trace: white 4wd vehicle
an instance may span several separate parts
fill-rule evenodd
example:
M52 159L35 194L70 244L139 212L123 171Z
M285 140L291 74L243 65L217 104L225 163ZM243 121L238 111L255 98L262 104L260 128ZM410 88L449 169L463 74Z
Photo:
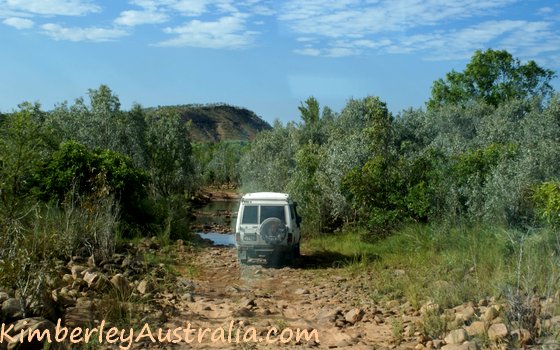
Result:
M257 193L248 193L241 198L235 230L236 234L236 245L240 262L245 263L251 258L265 258L268 262L277 263L283 260L291 262L300 255L300 219L297 215L296 206L290 198L288 194L271 192L259 192Z

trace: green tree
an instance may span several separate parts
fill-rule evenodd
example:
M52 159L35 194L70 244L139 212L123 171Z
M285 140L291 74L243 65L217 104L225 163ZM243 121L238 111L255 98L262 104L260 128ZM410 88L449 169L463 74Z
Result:
M121 111L119 98L105 85L100 85L99 89L92 89L88 90L90 102L89 107L83 98L78 98L71 107L65 102L57 106L47 119L47 124L56 136L58 143L69 140L75 140L91 149L100 148L112 150L128 156L133 160L136 166L146 167L145 133L147 128L145 120L145 113L139 105L134 105L130 111Z
M99 199L114 198L118 201L122 221L128 225L140 225L149 221L149 217L142 206L147 194L146 188L148 184L149 178L145 171L134 166L132 162L128 157L113 151L105 149L90 150L85 146L73 141L69 141L61 144L59 149L47 158L41 170L34 173L34 181L39 197L45 201L53 200L57 203L63 203L78 197L85 206L91 203L98 203ZM123 229L131 228L122 226Z
M190 194L194 189L194 169L192 161L192 149L189 138L188 125L181 121L178 114L161 110L156 110L155 112L147 116L147 124L146 143L148 172L151 174L152 192L155 197L168 197L177 194Z
M188 209L189 201L195 188L195 176L192 158L192 149L189 137L188 124L181 121L179 116L176 112L157 109L147 115L146 147L148 172L151 178L151 197L155 200L157 216L163 220L161 224L164 236L171 238L183 238L188 231L188 219L185 214Z
M291 178L295 165L295 155L298 149L298 145L296 136L297 130L296 126L292 122L285 127L277 120L272 129L259 133L255 140L251 144L250 149L242 156L240 168L243 188L248 191L272 191L283 192Z
M0 125L0 208L1 216L9 220L27 205L31 196L32 176L39 168L41 161L49 151L46 140L45 132L41 126L40 121L43 117L43 112L40 111L40 106L27 103L20 104L20 110L5 117Z
M320 118L320 108L317 99L313 97L309 97L305 102L300 104L298 108L301 114L302 121L306 124L310 124L310 125L318 123Z
M464 105L472 101L481 100L491 105L496 106L513 99L530 99L534 97L544 98L549 97L553 91L550 82L555 76L553 71L541 67L531 60L524 64L504 50L496 50L488 49L485 51L477 50L463 72L452 71L447 74L445 79L438 79L433 84L431 97L427 104L428 109L433 109L449 104L457 104Z

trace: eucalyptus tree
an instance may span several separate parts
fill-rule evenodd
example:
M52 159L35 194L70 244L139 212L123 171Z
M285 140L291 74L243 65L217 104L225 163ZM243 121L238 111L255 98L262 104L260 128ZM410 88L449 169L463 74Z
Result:
M135 164L142 167L146 167L145 150L145 138L146 126L144 112L139 105L134 105L130 111L122 111L119 99L107 85L102 85L97 89L88 89L89 106L82 97L76 99L70 107L67 102L60 103L48 116L46 122L60 142L68 140L74 140L92 149L96 148L109 149L126 155L132 158Z
M295 155L298 149L297 128L293 123L289 123L284 127L281 122L277 120L274 124L272 129L261 132L251 144L250 149L241 157L240 166L241 180L243 189L247 191L274 191L281 192L285 191L286 187L293 173L295 166Z
M554 91L550 83L556 74L551 70L541 67L531 60L524 64L505 50L496 50L488 49L485 51L477 50L463 72L452 71L446 74L445 79L438 79L433 84L431 97L427 104L429 110L451 104L465 105L473 101L482 101L493 106L497 106L507 101L517 99L525 100L533 98L549 98Z

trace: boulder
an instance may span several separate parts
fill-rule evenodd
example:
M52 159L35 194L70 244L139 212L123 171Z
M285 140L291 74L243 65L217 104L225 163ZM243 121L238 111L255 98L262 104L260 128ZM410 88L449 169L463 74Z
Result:
M86 298L78 298L76 305L65 310L64 317L64 323L69 327L88 327L95 323L94 322L93 302Z
M506 337L507 337L508 333L509 333L506 325L502 323L495 323L497 324L493 324L488 328L487 335L488 333L488 338L493 341L498 341Z
M140 282L136 289L142 295L152 292L154 288L153 284L149 281L145 279L141 281Z
M68 289L66 288L62 288L59 290L54 290L51 292L51 296L54 302L64 308L75 306L76 302L75 301L68 293Z
M116 290L119 293L123 296L130 294L130 288L129 283L126 277L125 277L120 274L116 274L116 275L112 277L110 281L113 286Z
M37 334L38 332L41 336L49 333L51 342L50 349L59 348L60 344L56 344L54 337L55 333L55 325L50 321L40 318L26 318L13 323L14 329L8 334L15 338L13 342L9 343L7 347L8 350L37 350L44 349L44 344L48 342L49 338L45 336L40 342L37 338ZM36 332L31 341L29 341L29 335L34 333L32 332ZM21 342L20 335L23 331L23 338L24 342Z
M497 309L493 307L488 307L485 312L483 316L483 320L487 322L490 322L497 318L499 315L499 313Z
M465 341L468 340L468 335L466 331L462 328L454 330L452 330L444 339L447 344L461 344Z
M440 348L443 350L477 350L478 348L475 342L467 341L466 341L461 344L448 344Z
M365 313L363 309L353 308L344 315L345 321L351 324L354 324L360 321L363 317Z
M456 317L455 315L456 320L467 321L469 321L475 314L475 310L472 306L468 305L463 307L456 308Z
M9 320L7 321L18 319L23 317L23 314L20 302L18 299L13 298L9 298L2 303L0 310L0 315L4 319Z
M87 269L87 267L79 265L72 265L70 269L73 279L77 279L82 277L82 273Z
M486 326L485 322L481 321L474 321L476 322L472 322L469 326L464 327L466 331L469 336L475 336L484 335L486 331Z
M9 299L10 298L8 294L9 293L3 292L0 291L0 305L5 301Z
M531 339L531 332L526 329L520 328L522 329L517 329L512 331L510 334L515 342L517 342L520 346L524 347Z
M83 275L83 280L87 283L89 288L91 288L94 283L100 278L100 274L99 272L91 271L86 270Z

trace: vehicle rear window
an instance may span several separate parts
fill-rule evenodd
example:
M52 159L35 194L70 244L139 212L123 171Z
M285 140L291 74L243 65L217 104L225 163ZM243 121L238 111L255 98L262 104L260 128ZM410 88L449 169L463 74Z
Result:
M245 206L243 210L243 213L242 224L257 224L258 222L257 215L258 211L257 213L258 206Z
M260 222L262 223L265 220L271 217L279 218L284 223L286 222L285 217L285 213L284 206L261 206Z

